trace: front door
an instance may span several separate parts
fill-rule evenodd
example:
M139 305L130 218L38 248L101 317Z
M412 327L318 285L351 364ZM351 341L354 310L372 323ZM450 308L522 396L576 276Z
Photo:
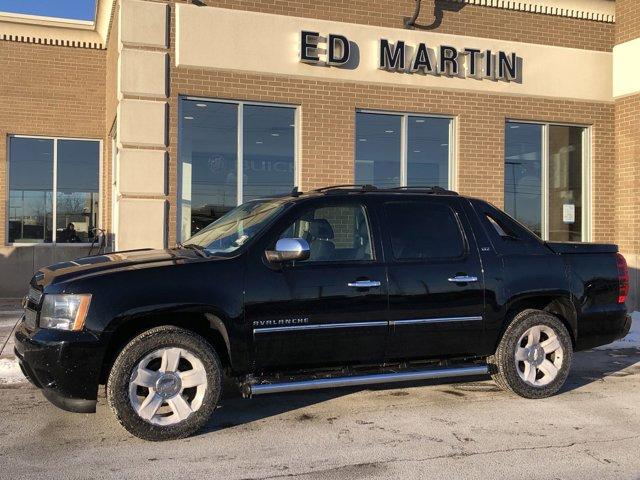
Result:
M267 370L285 366L297 368L335 366L359 363L377 363L383 360L386 336L388 331L387 312L387 284L384 265L379 260L380 245L374 232L376 224L366 205L358 201L342 200L328 204L326 198L320 198L297 206L263 246L271 249L279 238L304 238L310 245L311 255L308 260L277 266L266 264L263 251L253 254L255 268L247 269L245 314L253 330L255 361L257 370Z
M387 356L390 360L456 356L461 356L479 351L482 346L484 331L484 286L482 269L473 234L460 207L460 198L434 196L413 201L408 199L388 202L382 206L386 236L385 252L388 258L390 317L390 333Z

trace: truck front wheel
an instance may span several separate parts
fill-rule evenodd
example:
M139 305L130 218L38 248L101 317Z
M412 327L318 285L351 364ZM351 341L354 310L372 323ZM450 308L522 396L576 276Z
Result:
M494 355L488 359L494 380L501 388L526 398L544 398L555 394L565 383L571 365L573 352L571 338L564 324L556 317L546 312L535 310L525 310L516 316L506 330Z
M155 441L176 439L188 436L204 426L215 409L221 394L222 370L218 356L207 341L193 332L173 326L161 326L144 332L129 342L116 358L107 382L107 400L119 421L127 431L140 438Z

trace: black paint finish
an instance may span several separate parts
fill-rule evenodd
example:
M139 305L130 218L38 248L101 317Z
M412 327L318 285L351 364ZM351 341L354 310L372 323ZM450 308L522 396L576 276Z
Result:
M285 209L269 226L230 257L205 257L194 250L178 249L120 252L53 265L37 272L30 284L45 293L89 293L93 296L83 332L65 332L29 327L23 320L16 332L16 353L25 373L57 405L73 411L91 411L109 361L127 339L155 321L198 321L198 331L216 338L231 375L259 375L264 372L290 371L428 359L479 358L492 354L512 315L526 308L543 308L559 316L567 325L578 349L611 342L627 333L630 324L624 304L618 304L618 276L614 245L546 244L501 212L485 202L445 193L431 194L404 191L334 190L291 196ZM267 262L264 253L302 209L335 204L363 205L371 228L373 260L274 265ZM395 201L420 201L426 210L434 203L445 204L455 211L466 245L464 255L457 259L394 260L383 205ZM346 285L357 280L380 281L379 287L355 288ZM448 278L462 274L477 277L477 282L449 282ZM487 215L510 233L506 237L497 233ZM440 320L450 318L457 320L402 324L403 320ZM295 327L283 330L259 331L274 326ZM26 307L37 312L40 306L29 303Z

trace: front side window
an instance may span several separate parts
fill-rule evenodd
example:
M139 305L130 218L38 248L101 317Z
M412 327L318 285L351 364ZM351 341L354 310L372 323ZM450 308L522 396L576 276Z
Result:
M504 197L505 211L525 225L543 239L555 241L588 241L588 218L586 206L588 202L588 177L585 173L588 165L588 129L584 127L516 122L506 123L505 138L505 174Z
M404 186L417 186L450 188L451 184L450 177L451 139L452 119L448 118L396 114L356 112L355 183L360 184L369 184L384 188Z
M87 140L54 139L11 136L9 140L9 215L8 243L87 243L93 241L98 220L99 204L99 183L100 141Z
M281 234L279 238L303 238L310 244L310 258L304 262L357 261L367 261L373 259L370 229L364 207L360 205L347 205L343 206L330 206L312 209L307 211L298 218Z
M465 245L460 227L454 212L449 206L443 204L419 202L392 202L385 205L386 227L391 243L393 256L397 260L434 260L461 257L465 251Z
M296 111L295 107L182 99L181 106L179 149L181 162L180 207L181 224L180 239L188 238L238 205L251 200L290 192L295 185L295 153Z

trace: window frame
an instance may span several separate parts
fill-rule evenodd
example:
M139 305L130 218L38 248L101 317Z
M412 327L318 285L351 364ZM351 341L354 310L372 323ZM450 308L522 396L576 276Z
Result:
M400 198L396 199L386 199L380 203L381 213L384 219L384 223L388 226L389 216L386 208L388 204L401 203L425 203L427 208L432 205L440 205L450 210L457 225L462 241L462 254L454 257L414 258L399 259L395 257L393 246L392 236L389 228L385 228L385 237L388 247L388 256L387 261L392 264L438 264L461 261L468 257L471 251L470 241L465 230L464 223L460 217L461 213L454 204L446 201L434 201L430 198L426 200L418 198Z
M176 191L177 209L176 235L177 241L183 241L187 239L182 237L183 209L183 180L184 171L181 152L183 141L183 134L181 126L181 121L183 117L183 100L230 104L237 106L237 145L236 176L238 180L236 187L237 206L242 204L244 186L243 182L244 146L244 135L243 120L244 106L258 106L294 109L294 182L292 189L296 187L301 188L301 169L300 162L301 134L301 106L293 104L216 98L187 95L178 95L178 137L177 156L178 160L177 171L177 186Z
M6 246L20 247L31 247L45 245L49 245L53 246L58 245L57 238L57 177L58 155L58 141L74 141L97 142L99 146L98 167L98 197L99 201L97 223L93 228L101 228L103 217L102 209L103 194L103 140L95 138L69 137L63 136L30 135L24 134L9 134L7 136L6 177L7 185L5 203L6 220L5 225L6 238L5 243ZM9 211L11 187L10 182L11 152L10 147L12 138L20 138L42 140L51 140L53 143L53 160L52 191L52 242L9 242L8 237L10 217L10 211ZM81 242L79 243L60 243L60 245L69 246L87 247L92 245L92 242Z
M582 214L581 219L582 223L581 242L592 242L592 167L593 163L592 159L593 143L592 125L562 122L526 120L522 120L515 118L505 118L503 144L505 151L503 158L503 174L506 163L506 156L507 128L510 123L540 125L542 132L540 140L541 144L541 226L542 240L549 241L549 168L550 153L549 129L554 126L583 128L582 141L582 147L583 155L581 168L582 172ZM505 183L503 178L503 200Z
M448 190L456 190L458 181L457 174L457 116L438 114L408 112L368 109L356 109L354 119L354 176L355 178L357 144L359 140L355 134L357 127L357 114L361 113L365 114L386 115L400 117L401 121L400 156L400 183L399 187L406 187L408 180L408 144L409 140L408 129L409 131L408 123L409 117L444 119L450 120L448 140Z

